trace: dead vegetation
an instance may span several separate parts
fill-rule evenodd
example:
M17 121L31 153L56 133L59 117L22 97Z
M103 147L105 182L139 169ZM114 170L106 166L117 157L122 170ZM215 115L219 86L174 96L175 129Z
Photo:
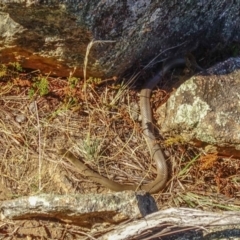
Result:
M86 81L71 76L67 79L55 78L50 76L43 76L38 71L32 72L24 72L18 64L0 65L0 142L1 200L41 193L57 193L61 194L99 192L109 191L78 174L71 165L59 153L59 149L67 148L101 174L121 183L134 183L147 182L153 180L155 176L155 168L149 157L149 153L141 132L138 102L139 98L138 92L124 83L116 82L116 78L105 80L90 78ZM231 158L223 159L212 153L207 154L202 150L181 142L180 137L167 142L165 149L171 177L164 191L154 196L160 208L177 207L191 207L206 210L240 210L240 173L239 160ZM88 238L88 230L62 223L38 219L33 221L2 221L0 227L0 237L4 236L8 239L16 239L29 236L33 239L71 239ZM167 92L158 89L154 91L152 100L155 106L166 100Z

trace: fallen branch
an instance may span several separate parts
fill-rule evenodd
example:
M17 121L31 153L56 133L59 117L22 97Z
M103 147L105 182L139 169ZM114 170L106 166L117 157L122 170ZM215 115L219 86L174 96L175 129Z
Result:
M107 222L115 224L127 219L136 219L158 210L157 209L156 204L153 198L148 194L138 192L128 191L126 192L119 192L104 194L84 194L62 195L44 194L33 196L23 197L11 200L2 201L0 204L1 219L19 219L42 218L54 218L62 221L76 223L79 225L90 227L94 224Z
M183 230L185 231L191 229L204 229L208 227L216 226L220 226L233 225L240 224L240 212L236 211L232 212L211 212L192 209L182 208L172 208L160 211L151 214L140 220L136 220L118 227L114 230L108 233L101 237L101 239L116 240L125 239L123 240L135 238L148 231L149 234L154 229L155 233L157 228L159 229L158 237L175 233L182 231L178 229L174 233L172 229L178 227L185 227ZM152 234L149 239L153 238Z

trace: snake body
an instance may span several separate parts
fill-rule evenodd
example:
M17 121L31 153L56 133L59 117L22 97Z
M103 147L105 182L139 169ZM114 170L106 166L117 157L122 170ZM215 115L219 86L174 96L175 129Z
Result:
M150 99L151 93L153 89L158 83L163 76L172 68L182 65L186 64L185 58L174 58L176 59L169 60L157 74L144 85L141 91L140 96L140 108L142 119L142 125L143 133L145 137L147 145L150 151L152 159L156 162L157 172L157 176L154 181L144 185L129 185L123 184L123 185L104 177L97 173L92 170L83 163L78 159L70 152L63 150L60 152L66 157L75 165L76 169L82 174L88 177L95 182L99 183L104 186L114 191L137 190L144 190L150 193L156 193L160 190L164 188L166 184L168 176L168 171L166 161L160 147L156 142L156 139L154 135L154 129L152 119L152 113L150 103Z

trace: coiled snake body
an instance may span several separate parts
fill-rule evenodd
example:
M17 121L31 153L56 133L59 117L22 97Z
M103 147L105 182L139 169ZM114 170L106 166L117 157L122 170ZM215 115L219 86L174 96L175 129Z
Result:
M146 142L150 151L152 159L156 162L157 170L157 176L155 180L147 184L141 186L137 185L123 185L106 178L95 172L89 168L84 164L77 159L72 153L65 150L61 150L61 153L71 161L75 166L79 172L88 177L92 180L114 191L134 190L144 190L150 193L155 193L164 188L166 184L168 176L168 172L167 165L160 146L156 143L156 139L154 135L153 125L152 120L152 113L150 103L150 98L152 90L158 83L159 81L165 74L168 71L172 68L185 64L185 58L176 58L171 60L163 66L162 70L146 83L141 91L140 96L140 108L142 119L142 127Z

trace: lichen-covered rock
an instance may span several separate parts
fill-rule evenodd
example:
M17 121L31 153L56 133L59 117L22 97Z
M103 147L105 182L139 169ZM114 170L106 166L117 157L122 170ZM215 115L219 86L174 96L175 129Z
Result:
M180 134L187 141L197 141L221 147L231 147L237 150L240 150L240 68L240 57L236 58L231 58L213 67L194 76L181 85L170 97L164 105L160 106L157 112L159 116L158 121L162 133Z

